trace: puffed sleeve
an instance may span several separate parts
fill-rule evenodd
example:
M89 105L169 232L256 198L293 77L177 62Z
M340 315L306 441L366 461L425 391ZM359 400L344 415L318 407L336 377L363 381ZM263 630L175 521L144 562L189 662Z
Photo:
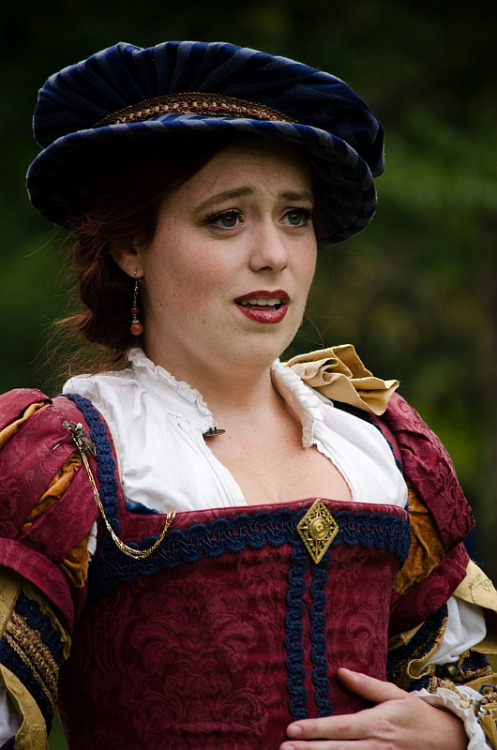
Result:
M84 421L73 403L62 397L52 400L37 390L19 389L0 396L0 672L10 703L17 715L19 730L3 747L8 748L45 748L56 704L59 667L69 654L73 624L85 601L88 569L88 538L98 513L85 473L81 468L81 459L67 426Z
M474 524L472 513L458 482L454 468L445 448L416 412L400 396L394 395L391 400L382 427L397 452L408 486L408 503L411 527L411 543L408 557L396 579L392 599L391 634L388 667L389 679L408 691L422 690L441 695L446 691L458 694L458 706L478 719L492 747L497 748L497 678L485 655L496 651L495 620L497 609L497 594L491 582L469 557L463 541ZM469 603L475 608L475 616L486 620L486 637L460 653L447 664L440 663L437 654L443 643L450 625L448 601Z

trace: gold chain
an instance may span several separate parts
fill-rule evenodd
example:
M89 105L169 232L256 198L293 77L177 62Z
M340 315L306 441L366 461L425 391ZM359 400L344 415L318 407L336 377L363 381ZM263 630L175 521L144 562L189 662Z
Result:
M127 556L137 560L150 557L161 544L175 517L175 512L168 512L164 526L160 535L150 547L145 550L138 550L125 544L117 535L114 531L107 517L101 500L99 491L85 452L88 450L95 456L95 451L94 444L86 434L81 424L65 421L63 426L68 429L78 449L87 473L93 492L96 503L107 530L118 549Z

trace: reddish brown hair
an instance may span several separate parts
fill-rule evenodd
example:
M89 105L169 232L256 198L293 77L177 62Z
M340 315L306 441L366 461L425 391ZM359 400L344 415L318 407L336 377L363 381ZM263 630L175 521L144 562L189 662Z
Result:
M70 249L70 261L76 270L76 288L72 294L80 301L80 310L56 323L65 329L70 339L83 337L87 342L98 345L89 358L87 347L82 356L75 355L69 369L84 363L84 367L93 371L112 367L124 362L126 352L138 340L130 332L131 313L134 281L117 266L111 252L128 247L136 242L146 243L154 234L159 206L167 192L188 179L229 142L225 136L179 139L172 149L169 141L167 154L152 142L141 148L139 153L122 153L116 169L116 155L105 165L100 165L97 179L88 180L81 190L83 207L70 218L70 231L73 238ZM143 310L139 315L143 322Z

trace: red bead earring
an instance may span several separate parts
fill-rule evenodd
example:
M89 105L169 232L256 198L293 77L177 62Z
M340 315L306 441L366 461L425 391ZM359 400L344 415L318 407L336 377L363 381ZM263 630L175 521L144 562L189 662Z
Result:
M143 325L140 321L138 315L139 315L138 300L138 290L139 280L136 274L136 269L135 272L135 283L134 287L133 300L131 308L132 322L131 320L130 331L134 336L139 336L143 333L144 329Z

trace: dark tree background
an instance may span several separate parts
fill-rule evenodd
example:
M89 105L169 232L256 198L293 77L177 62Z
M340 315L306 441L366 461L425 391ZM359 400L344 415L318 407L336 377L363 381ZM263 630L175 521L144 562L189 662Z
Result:
M24 170L37 152L29 127L38 89L49 74L119 40L146 47L167 39L225 40L296 58L343 77L372 107L386 128L386 172L378 181L379 201L377 217L365 232L322 256L307 318L292 352L347 342L355 344L367 366L380 376L400 378L403 392L436 430L450 450L461 481L475 511L477 526L469 541L470 552L497 580L497 564L492 551L497 525L496 485L497 481L497 259L494 242L497 228L497 163L496 152L497 88L495 54L497 3L456 0L261 0L237 4L223 0L171 3L149 0L133 3L99 0L25 0L5 6L0 24L0 170L0 215L2 231L0 314L3 363L0 373L0 390L22 386L57 387L56 364L46 361L48 329L52 320L66 313L67 277L60 264L61 235L30 208L24 188ZM50 747L65 748L57 727Z

